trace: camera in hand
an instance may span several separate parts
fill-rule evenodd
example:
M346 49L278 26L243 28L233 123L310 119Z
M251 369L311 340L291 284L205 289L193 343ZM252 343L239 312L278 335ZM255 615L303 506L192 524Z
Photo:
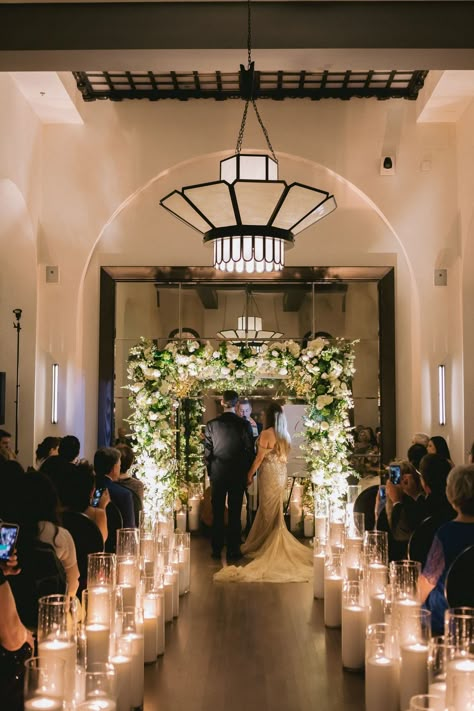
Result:
M401 472L400 465L390 465L389 468L389 477L391 482L396 485L400 483L401 477Z
M17 524L2 522L0 528L0 560L8 560L15 549L19 527Z

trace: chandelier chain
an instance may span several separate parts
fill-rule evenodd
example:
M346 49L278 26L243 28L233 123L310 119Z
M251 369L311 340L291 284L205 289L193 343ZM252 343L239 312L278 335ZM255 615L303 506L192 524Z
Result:
M243 139L245 130L249 104L251 100L259 124L266 141L268 149L271 153L273 159L278 165L278 160L276 156L270 140L268 132L264 124L257 107L255 98L253 97L254 79L254 72L252 60L252 23L251 0L247 0L247 38L248 60L248 72L251 73L252 81L252 93L246 100L236 146L235 154L240 155L242 148ZM244 68L241 65L241 70Z

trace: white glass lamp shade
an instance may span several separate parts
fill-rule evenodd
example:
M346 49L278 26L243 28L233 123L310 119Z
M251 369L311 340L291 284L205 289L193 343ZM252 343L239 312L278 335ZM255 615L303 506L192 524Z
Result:
M238 180L270 180L274 181L278 180L278 165L269 155L247 155L237 154L221 161L220 167L220 179L228 183L232 183Z
M262 328L262 320L260 317L250 316L243 316L238 318L238 330L245 332L246 331L260 331Z
M336 208L336 203L333 196L330 196L327 192L318 190L314 188L295 183L289 187L284 200L279 209L272 223L274 227L290 230L293 234L297 234L331 212Z

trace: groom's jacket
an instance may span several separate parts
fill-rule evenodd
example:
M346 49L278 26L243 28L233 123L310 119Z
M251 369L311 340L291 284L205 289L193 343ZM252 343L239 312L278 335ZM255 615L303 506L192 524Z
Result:
M231 412L227 412L208 422L205 428L205 439L204 444L206 464L209 476L211 480L223 475L242 476L246 475L252 463L254 456L254 442L251 428L248 421Z

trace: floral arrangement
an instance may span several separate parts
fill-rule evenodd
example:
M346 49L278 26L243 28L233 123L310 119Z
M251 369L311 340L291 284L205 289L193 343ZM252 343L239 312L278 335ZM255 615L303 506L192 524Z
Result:
M145 509L157 512L174 507L176 499L184 500L183 490L202 481L204 470L203 450L200 425L203 409L200 399L201 392L211 388L220 391L233 388L240 392L247 392L258 386L273 385L280 380L286 396L307 400L303 449L307 469L319 495L335 502L341 500L347 489L347 476L352 473L349 463L351 438L348 411L353 405L350 384L355 371L353 343L341 340L331 341L318 337L303 349L294 341L273 342L260 348L223 342L216 349L209 343L202 345L196 340L169 342L162 351L152 342L144 339L130 350L128 369L130 397L132 412L130 420L136 443L136 468L145 484ZM179 407L185 401L187 408ZM187 414L183 420L183 408Z

